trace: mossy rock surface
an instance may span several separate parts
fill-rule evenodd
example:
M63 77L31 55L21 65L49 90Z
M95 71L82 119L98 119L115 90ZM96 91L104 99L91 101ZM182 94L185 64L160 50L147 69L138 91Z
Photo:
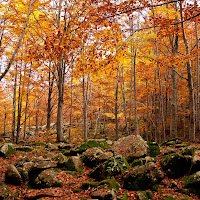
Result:
M181 154L184 155L194 156L194 153L196 149L195 147L187 147L189 148L185 148L182 152Z
M199 172L193 174L186 178L183 186L185 188L189 188L191 192L195 194L200 198L200 171L197 171Z
M76 171L76 168L74 163L72 159L73 158L69 158L65 164L66 169L70 171Z
M177 152L173 150L166 150L168 151L164 153L164 156L175 153Z
M120 184L113 178L111 179L106 179L100 182L99 185L106 185L104 184L108 185L108 187L110 190L115 189L117 192L119 190L120 186Z
M147 143L148 145L150 150L149 154L151 157L155 157L160 154L160 148L158 144L159 143L153 142L149 142Z
M128 200L128 194L125 192L123 196L117 200Z
M15 153L16 152L16 148L15 148L14 144L10 143L7 143L3 144L3 145L0 149L0 157L9 157L10 155Z
M136 199L139 200L148 200L148 196L147 196L146 192L142 191L140 191L136 193Z
M55 169L49 169L42 171L39 173L34 175L36 176L32 177L35 180L32 180L32 185L30 185L34 188L38 189L54 187L62 187L63 184L62 184L60 180L55 177L57 176L59 172L54 170ZM30 181L29 183L31 183Z
M124 182L124 188L130 190L136 191L139 190L143 190L152 189L156 184L160 183L160 182L164 177L163 173L158 169L155 167L155 163L151 162L149 162L144 165L136 167L130 171L130 173L125 177Z
M174 138L162 143L161 146L175 146L177 144L182 144L184 141L181 139L177 137L175 138Z
M189 172L191 168L192 161L191 157L187 156L185 156L175 153L167 155L162 158L160 163L162 168L167 175L171 178L178 178L185 175L185 174L189 173Z
M20 146L22 147L17 147L16 150L18 151L31 152L33 151L33 148L28 146Z
M155 162L155 158L148 156L147 157L134 160L131 165L133 168L137 166L139 166L143 165L148 162Z

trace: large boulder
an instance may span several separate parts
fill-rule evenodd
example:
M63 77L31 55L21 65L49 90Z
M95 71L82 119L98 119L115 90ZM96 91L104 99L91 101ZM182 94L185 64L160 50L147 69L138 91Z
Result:
M124 182L124 188L126 189L135 191L140 190L144 190L151 189L163 179L164 177L163 173L158 169L155 167L155 163L151 162L149 162L144 165L140 166L138 166L132 169L129 174L125 177Z
M91 168L95 167L101 163L102 163L112 157L113 157L113 153L111 152L105 152L101 149L97 147L92 147L94 148L91 148L87 150L83 153L82 159L86 166L93 167Z
M16 149L14 144L10 143L6 143L1 147L0 152L0 156L3 157L7 157L12 154L16 152Z
M7 171L5 175L5 182L10 184L17 185L21 185L22 181L22 178L19 172L15 166L11 164L10 166L9 164Z
M58 176L58 172L55 171L51 169L49 169L42 171L42 172L35 176L31 177L29 184L34 188L42 189L43 188L57 187L61 187L62 185L62 184L58 178L55 178Z
M161 161L161 166L164 171L168 176L168 177L173 178L178 178L185 175L185 174L189 173L190 169L191 169L192 161L192 157L190 156L184 156L180 154L174 153L167 155L162 158Z
M148 154L149 150L149 146L148 146L146 141L139 135L132 135L125 137L121 138L117 141L116 141L112 147L112 149L115 155L119 155L120 154L124 156L125 158L130 157L136 158L141 157L143 157Z
M191 192L197 195L198 195L199 199L200 197L200 171L199 171L195 173L186 178L184 183L183 186L183 187L188 188L189 188Z
M79 156L70 156L72 157L68 159L65 165L65 167L68 168L66 169L70 171L74 171L81 172L83 169L82 162Z
M200 170L200 150L195 150L193 155L194 155L192 159L192 167L190 173L192 174Z

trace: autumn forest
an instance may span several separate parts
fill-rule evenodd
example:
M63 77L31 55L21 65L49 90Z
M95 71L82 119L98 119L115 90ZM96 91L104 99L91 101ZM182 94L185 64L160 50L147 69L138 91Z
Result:
M200 133L200 98L199 59L200 5L198 0L161 0L120 1L108 0L1 0L0 5L0 110L0 134L5 137L11 137L13 142L17 143L30 137L33 133L47 141L82 140L89 138L102 138L107 137L115 140L121 137L133 134L140 135L146 140L160 143L170 138L179 137L192 141L198 140Z

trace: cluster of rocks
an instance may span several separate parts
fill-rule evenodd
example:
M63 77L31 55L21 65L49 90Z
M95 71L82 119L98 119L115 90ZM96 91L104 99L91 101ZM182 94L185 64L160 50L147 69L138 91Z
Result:
M115 142L103 140L89 140L78 146L71 145L64 143L54 144L48 143L45 148L51 151L61 152L49 159L41 157L29 159L27 157L23 157L14 165L9 166L5 175L5 182L11 184L20 185L26 183L32 188L62 187L62 183L57 177L61 171L81 173L83 169L83 164L91 168L89 175L95 182L86 182L80 187L75 189L74 192L78 192L92 187L96 189L91 194L91 199L117 199L116 195L119 188L122 187L128 190L139 191L137 194L137 199L152 199L153 193L149 192L145 192L145 190L157 191L159 184L162 184L162 180L167 176L174 179L187 175L184 181L182 192L186 194L193 193L200 197L199 187L200 185L200 149L192 146L188 146L181 140L176 138L161 144L161 148L166 149L166 146L172 146L177 148L177 151L168 150L161 157L160 163L162 170L157 167L158 159L155 157L160 154L160 146L156 143L144 141L141 136L130 135L130 136L122 138ZM0 155L6 157L17 150L24 150L31 151L31 147L25 146L21 148L9 143L5 143L0 150ZM6 199L9 193L4 183L0 184L1 189L0 198ZM120 185L114 178L121 173L124 185ZM177 186L177 182L172 182L170 187L177 187L177 191L180 190ZM105 184L110 190L102 192L101 189ZM127 194L121 199L128 199Z

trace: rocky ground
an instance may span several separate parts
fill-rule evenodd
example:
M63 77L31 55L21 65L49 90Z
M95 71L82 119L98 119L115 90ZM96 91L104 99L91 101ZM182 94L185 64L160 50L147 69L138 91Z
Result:
M109 140L88 140L79 145L63 143L45 143L34 141L30 141L26 144L16 145L9 143L2 143L0 149L0 198L5 200L16 199L24 200L45 199L73 200L78 199L84 200L89 199L102 199L106 200L113 199L129 200L136 199L144 200L149 199L164 199L168 200L179 199L186 200L195 199L199 199L200 195L200 145L185 142L178 138L175 138L160 145L156 143L148 143L139 136L132 135L120 139L115 143Z

